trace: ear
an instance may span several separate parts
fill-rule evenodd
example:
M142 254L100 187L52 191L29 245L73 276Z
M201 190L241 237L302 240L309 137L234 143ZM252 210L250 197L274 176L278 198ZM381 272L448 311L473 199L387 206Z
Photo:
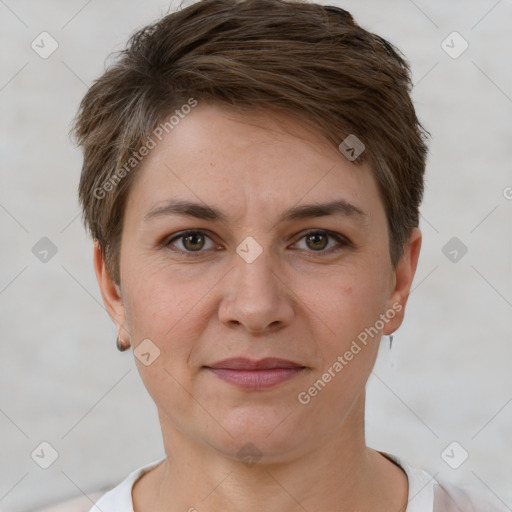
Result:
M389 320L383 330L383 334L390 335L399 328L403 321L405 311L405 307L409 296L412 283L416 270L420 252L422 240L422 236L421 232L418 228L414 228L404 249L403 255L400 259L394 272L394 287L389 297L387 305L388 311L393 311L397 314Z
M95 239L93 252L94 266L96 277L98 282L105 307L110 317L116 326L118 331L118 335L125 343L129 343L129 333L126 327L126 320L125 309L119 286L114 282L109 273L106 266L103 252L98 241Z

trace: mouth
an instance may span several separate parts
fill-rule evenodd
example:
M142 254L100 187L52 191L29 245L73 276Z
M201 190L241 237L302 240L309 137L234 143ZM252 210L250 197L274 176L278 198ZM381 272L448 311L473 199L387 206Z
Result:
M275 358L267 358L259 360L253 360L245 358L233 358L220 361L205 368L224 381L245 389L258 390L267 389L289 380L301 374L308 368L292 361Z

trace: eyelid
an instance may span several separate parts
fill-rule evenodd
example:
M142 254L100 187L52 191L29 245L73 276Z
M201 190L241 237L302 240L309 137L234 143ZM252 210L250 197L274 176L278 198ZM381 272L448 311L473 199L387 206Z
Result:
M347 247L354 247L353 243L345 236L335 232L326 229L316 228L311 228L299 234L297 239L294 245L307 236L313 234L320 234L325 235L334 239L338 242L338 246L332 247L326 250L321 250L317 251L311 250L306 250L306 252L317 254L329 254L343 249ZM165 238L162 244L164 247L168 247L173 243L189 235L196 234L200 234L209 239L215 244L216 243L210 235L208 230L202 229L188 229L173 234L169 237ZM208 251L203 250L193 251L188 251L180 249L170 249L186 256L197 256ZM297 251L302 249L293 249Z
M163 247L168 247L172 244L179 240L184 238L187 236L195 234L200 234L212 241L212 243L218 245L208 233L208 231L203 229L188 229L173 234L170 236L165 238L162 243ZM185 255L189 256L193 256L197 254L205 253L206 251L202 249L197 251L188 251L180 249L170 249Z
M302 232L298 238L296 243L303 239L305 237L312 234L321 234L325 235L334 239L339 243L338 247L333 247L329 249L325 250L316 251L312 250L306 251L311 253L326 254L340 250L346 247L354 247L352 242L348 238L341 234L326 229L316 228L312 228L303 232Z

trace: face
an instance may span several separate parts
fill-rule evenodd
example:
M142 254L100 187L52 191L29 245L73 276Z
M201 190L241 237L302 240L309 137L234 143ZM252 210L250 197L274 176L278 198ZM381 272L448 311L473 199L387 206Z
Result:
M391 265L385 211L369 167L355 165L322 138L284 117L259 114L244 117L218 106L200 104L149 153L133 184L126 206L120 255L120 289L112 284L96 245L96 269L105 302L124 339L131 342L143 382L158 408L164 436L179 432L191 441L232 457L249 442L270 459L284 458L310 450L330 436L335 437L364 395L364 388L375 361L381 334L394 332L400 324L419 253L420 235L416 230L397 268Z

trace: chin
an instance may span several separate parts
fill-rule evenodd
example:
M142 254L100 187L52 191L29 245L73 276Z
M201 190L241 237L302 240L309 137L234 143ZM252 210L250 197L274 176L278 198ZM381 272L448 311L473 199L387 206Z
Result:
M292 413L288 418L289 410L285 413L264 415L261 410L255 410L253 415L250 411L245 410L239 417L232 417L223 421L222 424L225 429L221 438L210 441L213 447L227 456L244 462L248 460L270 463L283 462L298 455L299 451L303 451L306 444L304 422L298 425Z

